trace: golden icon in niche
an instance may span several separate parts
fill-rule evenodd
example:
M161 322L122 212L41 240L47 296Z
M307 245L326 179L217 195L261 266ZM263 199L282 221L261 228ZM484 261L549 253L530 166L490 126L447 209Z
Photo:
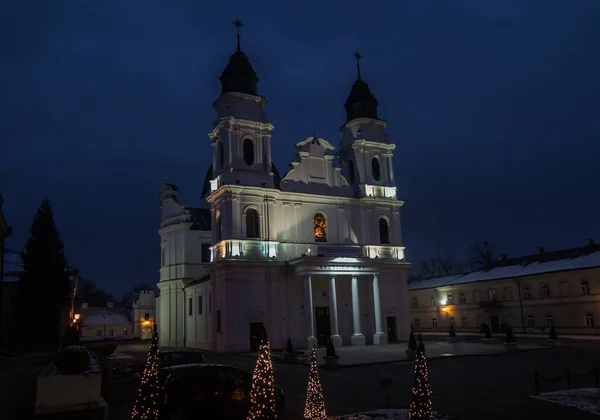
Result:
M319 213L314 216L314 237L316 242L327 242L327 229L325 217Z

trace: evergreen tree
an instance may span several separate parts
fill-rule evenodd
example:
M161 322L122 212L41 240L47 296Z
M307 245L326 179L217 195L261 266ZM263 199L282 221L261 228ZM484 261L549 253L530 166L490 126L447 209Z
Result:
M409 420L433 420L433 415L431 399L431 391L429 387L427 363L425 355L425 351L424 342L420 341L415 362L414 375L414 385L412 389L412 401L409 408Z
M316 346L313 346L311 354L311 362L308 381L306 401L304 413L304 420L327 420L327 416L325 406L323 392L318 373L316 350Z
M251 402L247 420L277 420L274 381L274 375L271 357L271 347L266 334L266 330L263 330L263 340L259 349L258 357L252 380L252 386L250 392Z
M159 366L158 333L155 332L153 336L149 350L145 367L138 392L138 396L132 414L132 420L154 420L158 419L158 401L161 391L161 387L158 380Z
M456 333L454 327L454 325L451 325L450 327L449 334L449 338L453 339L456 338Z
M63 312L70 302L71 287L62 243L53 218L52 208L48 199L44 199L37 212L31 227L30 234L21 257L23 264L23 272L20 279L18 294L15 301L18 326L17 339L24 346L41 346L54 348L58 346L63 330L68 325L62 325L62 316ZM29 333L35 325L36 334Z
M411 331L409 338L408 346L408 350L415 351L418 349L417 342L413 331Z

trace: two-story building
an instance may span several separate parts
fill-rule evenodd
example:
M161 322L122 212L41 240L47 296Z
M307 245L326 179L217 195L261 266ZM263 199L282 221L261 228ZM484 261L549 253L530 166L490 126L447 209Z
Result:
M548 333L550 325L554 325L559 334L600 334L600 246L589 239L584 247L548 252L538 247L536 254L515 258L507 258L503 255L496 261L470 273L409 282L410 308L410 318L415 331L448 331L450 325L454 325L457 332L479 332L483 323L489 324L493 332L502 332L504 325L510 325L516 333Z

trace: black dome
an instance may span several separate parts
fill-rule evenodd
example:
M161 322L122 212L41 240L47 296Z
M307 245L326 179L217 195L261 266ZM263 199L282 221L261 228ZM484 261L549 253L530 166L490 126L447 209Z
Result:
M360 79L358 79L354 84L347 100L344 106L345 106L348 122L357 118L367 118L378 119L377 113L378 101L370 90L367 83Z
M231 55L229 61L220 78L222 85L222 94L232 92L243 93L253 95L258 95L257 91L257 87L259 79L251 65L249 59L242 51L238 50Z

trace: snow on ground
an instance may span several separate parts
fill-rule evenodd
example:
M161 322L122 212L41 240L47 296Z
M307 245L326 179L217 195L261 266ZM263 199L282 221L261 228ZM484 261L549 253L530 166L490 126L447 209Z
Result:
M580 389L576 389L543 393L537 396L532 396L535 398L554 403L575 408L598 415L600 415L600 389L596 388L584 388Z
M408 409L382 409L379 410L334 417L330 417L330 420L407 420L409 411ZM434 420L450 420L451 418L434 412Z

